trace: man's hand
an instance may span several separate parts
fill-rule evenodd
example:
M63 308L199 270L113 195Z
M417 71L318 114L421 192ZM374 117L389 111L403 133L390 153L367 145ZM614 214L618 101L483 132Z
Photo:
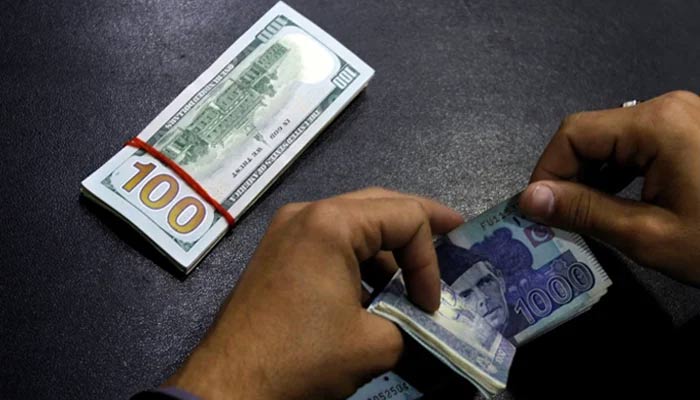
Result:
M695 285L700 285L700 98L691 92L669 93L633 107L574 114L565 119L540 158L531 177L532 182L520 198L520 209L532 218L544 223L594 236L613 245L638 262ZM609 194L625 187L636 176L644 176L644 186L641 201L626 200Z
M339 398L346 397L371 376L391 368L397 362L403 347L402 335L394 324L367 312L361 305L362 297L360 263L378 257L402 268L409 295L416 304L430 313L438 308L440 296L439 272L431 235L450 231L463 222L459 214L431 200L378 189L368 189L312 203L290 204L279 210L213 328L181 369L167 384L184 389L204 399L260 399Z

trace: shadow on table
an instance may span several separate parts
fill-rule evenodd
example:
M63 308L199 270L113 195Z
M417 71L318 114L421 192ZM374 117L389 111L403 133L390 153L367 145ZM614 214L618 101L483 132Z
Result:
M614 253L600 244L589 244L613 282L606 295L589 311L529 343L518 348L510 373L506 398L523 399L592 399L616 397L631 398L670 398L673 393L692 393L693 377L696 373L695 360L700 359L700 318L696 318L679 329L674 327L669 316ZM477 392L466 380L462 379L413 342L408 340L405 356L395 371L425 395L424 399L461 398L473 398Z
M157 250L138 230L134 228L127 222L116 215L81 194L79 200L80 204L87 210L92 213L107 226L109 230L115 233L120 240L122 240L138 252L143 256L172 274L173 276L182 281L186 278L186 275L180 270L166 257Z

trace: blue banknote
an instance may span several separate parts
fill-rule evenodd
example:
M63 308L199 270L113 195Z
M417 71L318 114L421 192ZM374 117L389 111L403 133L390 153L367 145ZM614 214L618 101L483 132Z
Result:
M406 290L401 274L397 273L384 290L375 298L370 306L369 311L394 321L407 333L429 350L435 356L458 373L469 380L488 397L505 389L509 371L515 352L515 346L507 340L482 317L472 310L467 302L442 281L440 308L434 314L429 314L416 307L406 296Z
M605 293L611 282L581 237L575 234L535 223L522 216L516 208L517 199L513 198L499 204L436 241L436 247L442 280L467 302L472 310L484 318L497 330L515 344L521 344L555 327L590 307Z
M441 306L433 315L423 312L408 299L400 271L373 301L368 310L393 321L447 365L476 385L487 397L504 389L516 347L586 311L606 293L611 281L581 237L573 233L537 224L525 218L516 208L518 198L514 197L499 204L435 241L441 277Z
M423 397L423 394L395 373L390 371L383 374L375 378L360 388L350 397L346 400L414 400Z

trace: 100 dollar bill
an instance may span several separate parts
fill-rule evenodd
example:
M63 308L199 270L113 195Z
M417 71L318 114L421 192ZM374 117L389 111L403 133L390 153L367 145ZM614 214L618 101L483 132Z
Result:
M190 175L235 218L241 215L339 112L366 86L374 72L369 66L318 27L281 1L273 7L153 120L138 136L180 166ZM90 198L121 216L138 229L183 271L189 272L224 234L228 228L226 220L169 168L145 152L132 147L125 147L100 168L82 182L82 191Z

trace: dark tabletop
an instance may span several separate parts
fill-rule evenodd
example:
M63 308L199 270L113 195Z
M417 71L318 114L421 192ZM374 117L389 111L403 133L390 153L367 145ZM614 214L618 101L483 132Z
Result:
M135 233L79 196L79 182L111 157L271 6L275 1L77 1L5 1L0 7L0 112L2 191L0 262L0 399L123 399L138 390L159 384L173 372L205 333L218 308L237 281L274 211L287 202L312 200L375 184L437 198L470 217L523 188L538 156L564 115L580 110L613 107L628 99L646 99L673 89L700 90L700 1L507 1L503 0L339 1L290 0L290 4L365 60L377 71L366 92L352 103L186 280L180 279L162 267L162 261ZM669 365L682 363L698 337L700 291L633 264L598 243L590 243L614 282L609 294L588 313L519 350L505 398L543 398L600 397L614 389L624 393L636 386L641 394L679 382L655 380ZM420 379L426 363L410 363L403 370ZM639 181L625 193L635 195Z

